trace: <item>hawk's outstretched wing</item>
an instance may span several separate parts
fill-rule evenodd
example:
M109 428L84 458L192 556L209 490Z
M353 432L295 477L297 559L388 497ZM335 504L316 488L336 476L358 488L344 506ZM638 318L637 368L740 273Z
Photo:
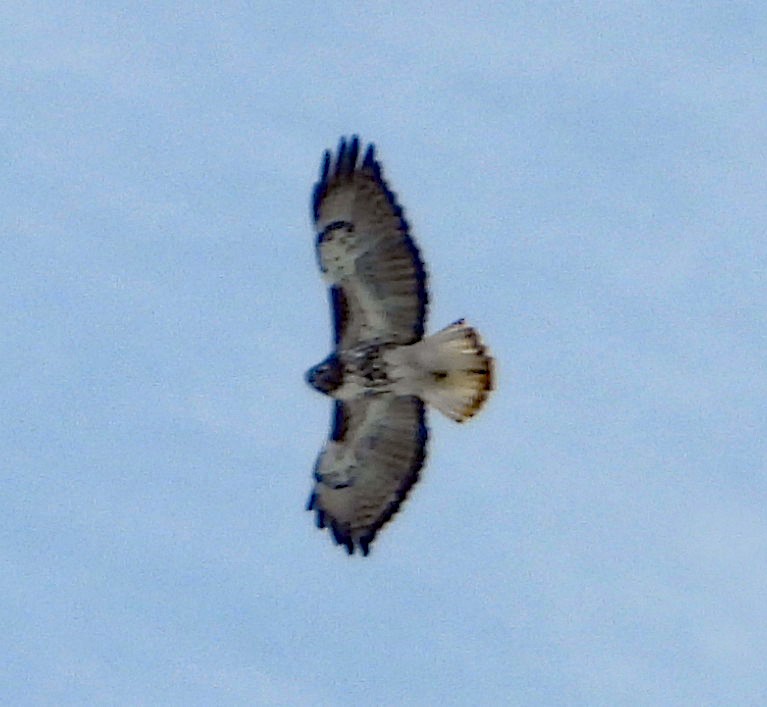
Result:
M418 250L408 232L408 226L393 193L387 188L372 143L359 161L359 141L356 136L348 143L342 138L335 159L325 152L319 183L315 184L312 207L317 234L317 251L320 267L329 286L334 320L334 338L337 349L349 348L362 341L378 338L394 343L407 344L417 341L423 336L427 302L425 271Z
M318 458L315 468L315 484L307 506L307 510L315 510L318 528L329 527L336 542L345 546L350 555L358 546L364 555L380 527L386 523L397 510L418 477L424 461L427 436L423 402L417 397L382 394L344 402L336 401L330 439Z

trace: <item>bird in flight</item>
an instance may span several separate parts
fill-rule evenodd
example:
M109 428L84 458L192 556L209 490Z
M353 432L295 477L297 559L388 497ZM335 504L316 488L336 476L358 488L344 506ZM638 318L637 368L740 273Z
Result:
M315 512L317 527L329 529L335 542L352 554L357 548L366 556L379 529L394 515L417 480L425 458L427 438L426 408L429 404L458 423L469 419L481 408L493 386L493 362L476 331L461 319L430 336L424 336L428 297L423 262L395 196L386 183L372 143L362 154L357 136L341 139L335 156L326 150L312 200L318 263L329 291L333 323L333 351L305 374L309 386L334 399L330 435L314 466L314 485L306 509Z

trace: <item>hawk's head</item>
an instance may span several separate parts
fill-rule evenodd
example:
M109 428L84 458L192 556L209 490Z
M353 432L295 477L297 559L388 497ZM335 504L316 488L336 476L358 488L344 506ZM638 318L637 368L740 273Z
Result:
M343 382L343 367L337 355L331 353L325 360L308 370L306 374L306 379L309 385L321 392L327 395L331 395L333 391L340 387Z

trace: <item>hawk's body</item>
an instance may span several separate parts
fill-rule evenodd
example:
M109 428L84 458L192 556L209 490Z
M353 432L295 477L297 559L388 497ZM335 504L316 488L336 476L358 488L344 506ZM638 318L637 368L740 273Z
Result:
M334 352L307 373L309 385L336 399L330 438L315 465L315 485L307 508L316 511L318 527L329 526L337 543L344 545L350 554L358 546L365 555L378 529L393 515L417 478L426 454L425 403L430 403L458 422L468 419L480 408L492 386L492 359L487 355L476 332L461 320L430 337L423 338L427 303L425 270L396 199L385 183L371 144L359 163L359 140L355 137L348 144L342 138L334 162L326 152L319 181L314 188L313 208L319 265L329 285L334 322Z

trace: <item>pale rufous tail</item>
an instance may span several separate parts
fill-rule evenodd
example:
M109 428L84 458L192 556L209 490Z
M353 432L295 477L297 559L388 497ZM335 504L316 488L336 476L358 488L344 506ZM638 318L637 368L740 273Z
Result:
M428 380L423 387L422 394L426 402L434 406L448 417L458 422L462 422L470 418L479 411L494 386L493 360L480 340L478 332L461 319L433 335L427 337L416 345L421 348L421 359L428 371Z

